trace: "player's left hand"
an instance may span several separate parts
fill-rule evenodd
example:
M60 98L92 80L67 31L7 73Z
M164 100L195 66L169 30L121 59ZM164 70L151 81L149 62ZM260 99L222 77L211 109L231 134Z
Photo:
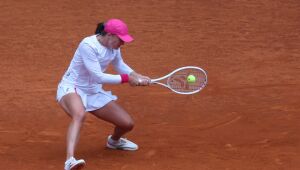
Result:
M150 85L151 79L149 77L145 76L142 75L135 72L134 72L130 74L130 80L131 78L130 84L134 86L145 86Z
M139 85L142 86L146 86L150 85L151 79L149 77L141 75L139 75Z

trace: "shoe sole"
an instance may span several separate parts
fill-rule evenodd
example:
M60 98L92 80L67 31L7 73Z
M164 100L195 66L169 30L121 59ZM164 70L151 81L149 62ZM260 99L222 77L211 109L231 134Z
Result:
M126 147L128 148L120 147L116 147L109 144L105 145L107 146L107 148L118 150L132 151L134 151L138 150L138 148L134 148Z
M85 164L86 163L78 163L78 164L71 168L69 169L72 170L79 170L83 168L84 168Z

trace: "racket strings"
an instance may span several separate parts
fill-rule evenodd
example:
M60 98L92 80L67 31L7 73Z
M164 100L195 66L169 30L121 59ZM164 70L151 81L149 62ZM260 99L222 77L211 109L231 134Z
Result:
M178 92L185 93L187 93L197 91L203 89L206 84L207 80L206 75L203 71L196 69L190 68L186 68L188 69L179 70L179 71L174 73L168 78L167 83L169 86L169 87ZM193 75L195 77L195 81L189 82L187 79L189 75Z

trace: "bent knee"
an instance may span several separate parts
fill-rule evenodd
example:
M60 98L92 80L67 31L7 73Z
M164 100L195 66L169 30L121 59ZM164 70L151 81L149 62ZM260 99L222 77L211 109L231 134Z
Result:
M83 122L84 121L86 116L84 115L87 115L83 112L77 112L79 113L74 113L72 116L73 121L79 122Z
M134 128L134 122L132 121L128 121L121 124L123 125L119 126L119 127L123 129L123 130L130 131Z

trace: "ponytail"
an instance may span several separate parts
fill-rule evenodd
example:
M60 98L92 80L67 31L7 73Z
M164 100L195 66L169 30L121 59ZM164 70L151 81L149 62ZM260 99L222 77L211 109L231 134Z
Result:
M97 26L96 31L95 29L95 34L105 35L106 33L104 30L104 23L99 23Z

